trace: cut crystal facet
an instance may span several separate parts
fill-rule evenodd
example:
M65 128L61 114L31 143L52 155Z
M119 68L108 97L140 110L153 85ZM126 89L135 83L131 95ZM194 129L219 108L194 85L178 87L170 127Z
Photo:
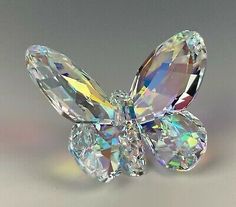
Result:
M165 167L179 171L186 171L191 169L195 166L202 154L204 154L206 150L207 144L207 133L205 129L199 119L194 116L189 112L185 111L180 112L176 112L167 114L161 118L147 123L143 124L143 129L145 133L143 135L145 140L147 144L152 150L154 156L153 158Z
M146 167L145 154L143 142L141 139L141 133L140 135L141 130L140 126L134 121L129 121L124 125L123 130L124 132L122 136L120 136L121 148L120 146L121 160L121 165L123 172L130 176L140 176L144 174L146 170Z
M203 39L197 32L189 31L184 31L175 35L163 43L153 51L140 68L132 85L131 90L131 96L134 102L134 108L137 118L147 120L150 115L153 117L160 117L165 114L166 111L183 109L187 107L194 97L199 88L205 71L207 54L205 45Z
M115 105L117 117L115 122L110 124L104 124L80 123L75 125L72 129L69 146L69 150L75 158L77 162L84 171L85 172L93 177L96 177L99 181L108 182L120 174L121 170L131 176L139 176L144 173L145 169L144 147L141 139L140 128L135 121L126 121L125 114L126 103L128 96L126 92L118 91L111 94L111 102ZM131 110L131 104L129 101L129 109Z
M100 181L105 182L109 181L120 174L120 146L119 135L121 131L118 128L111 125L103 125L97 124L95 125L87 123L82 123L78 124L75 124L72 129L71 134L69 145L69 150L85 173L91 176L96 178Z
M95 81L81 69L75 66L67 56L44 46L34 45L28 48L26 52L26 66L31 77L59 113L75 123L72 129L69 144L69 150L85 173L103 182L107 182L111 180L122 172L130 176L139 176L145 173L146 163L144 145L151 149L153 160L168 168L180 171L187 171L195 166L202 154L206 151L207 143L207 133L201 122L189 112L183 110L189 105L199 88L205 71L207 55L206 49L203 39L196 31L184 31L175 35L163 43L153 51L140 68L134 80L129 94L120 90L113 92L109 99Z
M107 122L107 120L113 119L115 114L113 106L109 102L105 94L95 81L83 70L75 66L67 56L44 46L34 45L27 49L26 54L26 65L31 77L37 86L38 85L54 107L60 114L75 122L79 122L83 121L88 122Z
M136 122L135 117L133 102L132 100L126 92L121 90L117 90L111 94L110 102L117 107L116 118L115 123L122 127L122 133L119 137L121 145L120 147L121 159L121 168L127 175L132 176L139 176L145 173L145 164L146 166L144 147L143 142L141 138L141 126Z

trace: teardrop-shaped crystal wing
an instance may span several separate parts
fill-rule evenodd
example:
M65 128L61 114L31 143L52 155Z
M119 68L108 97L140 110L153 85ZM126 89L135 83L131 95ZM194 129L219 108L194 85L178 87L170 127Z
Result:
M189 112L183 110L183 111L171 113L167 113L166 115L161 118L157 118L152 121L147 122L142 125L144 133L143 134L143 138L148 146L152 153L152 161L160 163L163 166L167 168L179 171L186 171L190 170L195 167L202 155L206 152L207 144L207 133L203 125L198 118L193 115Z
M137 118L142 118L150 116L150 115L156 117L163 115L166 111L183 109L187 107L194 97L199 88L205 71L207 55L206 48L203 39L197 32L191 31L184 31L175 35L163 43L153 51L143 64L139 69L132 85L130 94L134 101L135 111Z
M69 144L69 150L72 155L75 159L83 171L90 176L95 178L102 182L108 182L121 174L120 166L120 145L119 136L121 132L119 127L111 125L105 125L86 123L80 123L74 125L72 129Z
M86 121L84 122L102 121L109 120L114 118L114 110L103 91L93 79L81 69L75 66L69 58L63 54L44 46L34 45L27 49L26 54L26 65L32 79L39 87L59 113L69 119L75 122L79 122Z

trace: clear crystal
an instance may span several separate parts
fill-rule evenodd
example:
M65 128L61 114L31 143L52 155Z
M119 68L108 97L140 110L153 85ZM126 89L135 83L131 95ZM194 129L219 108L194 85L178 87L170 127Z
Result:
M117 107L117 115L116 124L122 127L122 131L123 133L119 136L121 144L120 148L121 158L121 168L127 175L132 176L139 176L145 173L145 164L146 166L144 147L143 142L141 138L141 126L136 122L135 117L133 102L132 100L126 92L121 90L117 90L111 94L110 101L113 105Z
M176 112L167 114L163 117L147 123L143 124L143 129L145 133L143 134L144 138L147 144L152 150L154 156L153 158L165 167L179 171L186 171L192 169L200 159L201 155L205 153L207 145L207 133L205 129L199 119L194 116L189 112L185 111L180 112Z
M110 97L110 103L114 106L116 107L116 118L115 122L118 124L122 124L126 121L133 120L137 117L135 115L133 101L128 94L128 93L122 90L117 90L113 92Z
M121 170L131 176L139 176L144 173L145 169L144 145L141 139L140 126L133 120L126 120L126 117L131 117L130 110L132 113L132 106L127 94L122 91L116 91L111 96L111 102L115 107L117 116L115 121L109 124L101 124L83 123L75 124L72 130L69 145L69 150L85 173L94 177L103 182L108 182L120 174Z
M134 102L134 108L137 118L142 121L146 121L156 117L160 117L170 110L179 110L187 107L194 97L199 88L205 71L207 55L206 48L203 39L197 32L191 31L184 31L175 35L163 43L154 50L139 69L131 88L131 96Z
M139 176L144 174L146 169L144 168L146 167L145 154L143 142L141 139L140 129L141 130L140 126L134 121L130 121L126 122L126 125L124 125L123 130L124 131L123 136L120 136L121 148L120 146L121 158L121 165L122 169L127 175L132 176Z
M122 171L131 176L139 176L145 172L145 163L144 141L151 149L155 159L165 167L181 171L192 169L206 149L207 138L205 129L200 121L187 111L180 111L189 105L199 88L204 74L207 56L206 49L203 39L198 33L191 31L184 31L175 35L163 43L155 50L151 54L140 68L133 83L129 94L120 90L112 93L110 99L105 94L96 82L86 73L81 69L75 66L67 56L44 46L34 45L28 48L26 52L26 65L29 73L34 82L41 90L60 114L76 123L72 129L69 144L69 149L79 165L87 174L103 182L107 182L119 175Z
M63 54L44 46L34 45L27 49L26 54L26 65L29 73L35 84L39 86L39 87L49 100L50 102L59 113L72 121L79 122L83 121L88 122L108 122L112 119L113 121L115 113L114 108L109 102L108 99L102 90L94 80L83 70L75 66L69 58Z
M69 145L69 150L85 173L91 176L96 178L102 182L108 182L120 174L120 144L119 135L122 131L120 129L114 126L110 125L103 125L97 124L95 125L87 123L82 123L78 124L75 124L72 129L71 134Z

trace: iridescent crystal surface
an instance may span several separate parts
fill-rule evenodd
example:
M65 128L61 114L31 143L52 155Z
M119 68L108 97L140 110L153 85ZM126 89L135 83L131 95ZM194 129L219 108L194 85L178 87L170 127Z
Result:
M120 146L121 160L121 166L124 173L130 176L139 176L144 174L146 170L146 164L144 147L140 132L141 132L141 127L134 121L128 121L123 127L124 132L122 136L120 136L121 148Z
M83 123L75 124L72 129L71 134L69 145L69 150L76 160L79 165L83 170L86 173L91 176L96 178L100 181L105 182L109 181L120 174L120 146L119 135L121 132L121 130L115 126L110 125L106 125Z
M160 117L167 111L174 110L179 110L187 107L195 95L199 88L205 70L207 54L206 53L206 48L203 39L197 32L189 31L184 31L175 35L163 43L154 50L139 69L131 88L131 96L134 102L134 108L137 118L141 119L149 119L149 116Z
M114 119L114 109L107 99L106 95L94 80L83 70L75 66L69 58L63 54L44 46L34 45L27 49L26 54L26 65L29 73L35 84L39 86L43 93L44 93L51 103L60 114L75 122L88 121L95 121L106 122L106 120Z
M144 174L146 165L144 143L151 149L155 161L168 168L180 171L187 171L194 167L201 156L206 151L207 137L205 129L200 121L187 111L183 111L190 103L199 89L204 73L206 65L207 53L203 39L197 32L189 31L184 31L175 35L157 47L140 67L134 80L129 94L120 90L113 92L109 99L96 82L83 70L75 66L69 58L63 54L44 46L34 45L28 48L26 52L26 65L29 73L34 82L41 90L60 114L76 123L72 129L69 144L69 150L85 173L103 182L107 182L111 180L122 172L130 176L139 176Z
M111 94L110 102L117 108L117 114L115 123L122 127L123 134L119 137L121 144L120 150L121 154L121 167L124 172L130 176L139 176L145 173L145 164L146 166L144 147L143 142L141 139L141 126L136 122L135 117L133 102L129 95L125 91L117 90Z
M129 103L127 93L121 91L117 91L111 94L111 103L116 107L116 122L108 124L81 123L74 125L71 132L71 136L69 144L69 150L76 160L79 165L84 171L86 173L94 177L103 182L108 182L120 174L121 170L126 174L130 176L139 176L144 173L145 169L144 147L141 139L140 126L134 121L126 121L125 115L126 107L128 107L128 111L132 111L131 101ZM129 104L125 103L128 101Z
M147 144L151 149L154 156L154 160L158 161L162 165L168 168L173 169L179 171L186 171L191 169L195 166L202 154L204 154L206 150L207 144L207 136L206 131L199 119L194 116L189 112L185 111L180 112L176 112L167 114L163 117L159 119L143 124L143 127L145 132L143 135L145 138Z

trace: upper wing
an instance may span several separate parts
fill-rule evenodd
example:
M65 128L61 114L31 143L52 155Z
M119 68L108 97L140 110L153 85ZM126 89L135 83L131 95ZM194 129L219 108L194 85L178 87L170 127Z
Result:
M28 72L33 80L47 97L51 103L60 114L75 122L80 122L82 121L87 122L102 121L109 120L114 118L114 108L109 102L107 97L95 81L91 78L82 70L74 65L70 59L64 55L47 47L38 45L33 45L26 50L26 64Z
M135 112L138 119L147 119L148 116L152 116L157 117L163 115L165 111L172 110L178 110L186 108L194 97L198 90L203 77L206 65L207 54L205 45L203 39L197 32L191 31L184 31L175 35L163 43L154 50L139 69L133 82L131 89L130 94L133 99L135 107Z

